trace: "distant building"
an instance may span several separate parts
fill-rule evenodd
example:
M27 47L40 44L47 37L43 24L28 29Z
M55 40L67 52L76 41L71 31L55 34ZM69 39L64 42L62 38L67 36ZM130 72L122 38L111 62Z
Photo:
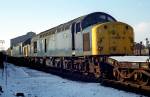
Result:
M24 52L23 50L23 46L27 44L30 44L31 40L31 38L35 36L36 34L33 32L28 32L27 34L14 38L10 40L10 41L11 55L16 56L22 56Z

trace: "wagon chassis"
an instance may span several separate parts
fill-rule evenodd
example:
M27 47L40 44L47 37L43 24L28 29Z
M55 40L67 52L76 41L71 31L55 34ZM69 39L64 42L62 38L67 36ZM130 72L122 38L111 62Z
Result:
M8 62L13 63L19 66L23 66L42 71L58 75L62 77L67 78L73 80L77 80L87 82L99 82L103 85L109 85L120 89L124 89L128 91L136 92L144 94L149 95L150 89L150 69L140 68L131 68L130 65L126 64L126 65L120 63L115 60L111 59L107 56L87 56L75 57L76 56L72 57L26 57L8 57ZM150 65L150 63L146 63L149 65Z

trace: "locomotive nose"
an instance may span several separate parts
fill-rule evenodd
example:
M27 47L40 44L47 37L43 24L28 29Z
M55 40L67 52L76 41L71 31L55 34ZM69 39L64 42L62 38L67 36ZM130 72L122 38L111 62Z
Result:
M134 41L133 36L133 31L132 27L131 27L128 25L124 23L118 22L113 22L111 23L105 23L97 25L92 29L92 51L93 55L129 55L133 54L133 45Z

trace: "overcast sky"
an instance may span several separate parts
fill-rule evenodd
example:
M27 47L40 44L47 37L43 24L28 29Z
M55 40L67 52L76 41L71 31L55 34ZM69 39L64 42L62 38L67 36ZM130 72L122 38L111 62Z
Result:
M39 33L42 31L49 29L62 23L64 23L80 16L94 12L105 12L111 15L119 21L124 22L134 27L135 35L135 42L144 41L147 36L150 40L150 0L0 0L0 40L5 40L5 48L8 48L10 43L10 39L18 36L23 35L30 31L37 32L35 33Z

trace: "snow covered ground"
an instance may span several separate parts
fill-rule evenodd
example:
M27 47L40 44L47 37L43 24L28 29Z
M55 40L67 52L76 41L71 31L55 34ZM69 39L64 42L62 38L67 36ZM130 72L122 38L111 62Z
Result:
M115 89L102 86L101 87L99 83L88 83L72 81L65 79L62 78L51 74L45 73L38 71L29 69L22 67L17 67L11 64L6 63L8 64L7 72L7 76L6 78L6 73L5 71L3 76L2 74L2 70L0 70L0 86L2 86L4 93L1 94L0 97L16 97L15 94L19 92L24 93L25 95L25 97L140 97L142 95L139 95L132 93L121 91Z

